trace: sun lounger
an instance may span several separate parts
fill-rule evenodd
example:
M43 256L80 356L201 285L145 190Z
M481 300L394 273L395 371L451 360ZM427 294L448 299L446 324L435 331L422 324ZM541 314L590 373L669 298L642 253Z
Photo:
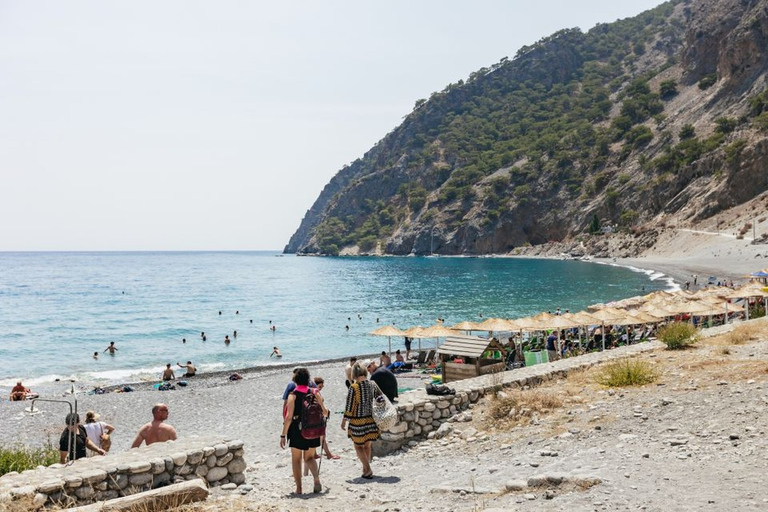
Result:
M427 353L426 351L422 351L418 353L418 357L417 358L413 364L417 366L419 366L425 364L426 360Z

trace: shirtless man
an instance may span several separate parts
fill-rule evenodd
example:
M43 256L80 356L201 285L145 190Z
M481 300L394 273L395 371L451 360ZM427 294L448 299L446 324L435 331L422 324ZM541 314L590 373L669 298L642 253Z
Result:
M190 377L195 376L196 372L196 368L192 363L191 361L187 361L186 365L181 365L177 360L177 365L182 368L186 368L186 372L183 377Z
M26 399L28 394L31 393L30 389L23 386L22 381L17 381L17 385L13 387L9 397L9 401L22 401Z
M167 363L166 368L163 372L162 376L162 380L165 381L175 380L175 375L170 363Z
M177 434L175 428L170 425L163 423L168 417L169 413L168 406L162 403L158 403L153 406L152 410L153 418L152 422L146 424L140 428L130 448L137 448L144 442L148 445L158 442L163 442L177 439Z
M108 352L112 355L114 355L117 350L118 350L116 346L115 348L115 342L113 341L109 343L111 344L103 351L105 352L110 351Z

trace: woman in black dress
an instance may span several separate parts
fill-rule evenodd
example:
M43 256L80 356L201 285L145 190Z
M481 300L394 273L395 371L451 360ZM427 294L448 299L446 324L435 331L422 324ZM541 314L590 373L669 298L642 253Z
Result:
M319 471L315 458L316 448L320 446L321 438L309 439L304 439L299 428L303 402L306 394L314 392L316 399L323 411L324 416L327 417L328 413L321 396L308 387L310 379L309 371L305 368L299 368L294 372L293 379L296 384L296 388L288 397L286 404L286 410L282 432L280 438L280 447L285 448L287 442L291 448L292 470L296 486L296 494L302 494L302 458L305 465L310 471L314 480L313 492L318 493L323 489L319 477Z

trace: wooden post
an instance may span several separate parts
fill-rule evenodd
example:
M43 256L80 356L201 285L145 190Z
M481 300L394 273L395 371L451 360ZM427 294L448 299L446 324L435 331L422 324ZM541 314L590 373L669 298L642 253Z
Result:
M204 481L200 478L172 485L111 500L69 509L70 512L128 512L139 509L143 512L158 512L163 510L174 509L182 505L207 499L209 492Z

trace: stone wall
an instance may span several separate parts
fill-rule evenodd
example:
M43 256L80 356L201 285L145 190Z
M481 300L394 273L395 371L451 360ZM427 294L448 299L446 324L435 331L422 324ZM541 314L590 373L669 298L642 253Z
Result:
M51 506L68 507L112 499L145 491L173 483L200 478L213 487L229 483L244 484L246 465L242 441L217 438L205 438L193 436L182 440L159 443L118 453L81 459L67 465L57 464L20 473L13 472L0 477L0 510L4 509L3 502L14 499L31 499L36 507Z
M396 405L398 410L399 421L393 428L382 433L381 439L372 445L374 453L379 456L395 451L404 445L417 442L421 438L432 436L443 423L472 419L468 414L461 414L489 391L504 388L518 388L535 387L547 381L566 377L569 372L588 368L596 364L629 356L656 349L664 345L655 341L622 347L607 351L591 353L580 356L557 361L449 383L446 386L456 390L456 395L436 396L427 395L425 389L418 389L401 394Z

